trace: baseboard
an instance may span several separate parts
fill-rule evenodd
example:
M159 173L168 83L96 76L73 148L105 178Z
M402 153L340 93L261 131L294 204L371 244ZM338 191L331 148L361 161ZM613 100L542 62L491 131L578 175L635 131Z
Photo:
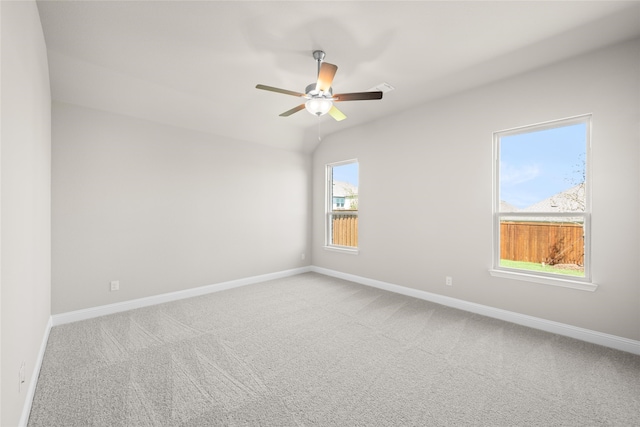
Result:
M377 280L315 266L311 266L310 271L346 280L400 294L421 299L470 312L498 319L548 332L573 338L583 341L635 354L640 355L640 341L633 340L569 325L479 304L415 289L401 286Z
M50 317L47 323L39 351L29 383L29 386L27 390L20 420L18 425L21 427L26 427L27 425L33 400L35 393L40 371L44 357L50 331L52 327L52 319Z
M52 316L50 324L54 326L116 313L216 292L275 279L287 277L311 271L404 295L425 300L474 313L557 334L635 354L640 355L640 341L633 340L522 314L449 297L407 287L315 266L309 266L240 279L149 297L59 314Z
M255 276L214 284L148 297L111 304L58 314L52 316L52 322L53 326L79 321L130 310L198 296L271 280L292 276L311 271L311 266L303 267Z

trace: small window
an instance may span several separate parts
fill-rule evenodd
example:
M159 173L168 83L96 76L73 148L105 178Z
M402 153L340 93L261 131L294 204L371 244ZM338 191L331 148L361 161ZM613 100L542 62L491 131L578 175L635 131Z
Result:
M326 239L326 246L333 249L338 249L353 252L358 246L358 160L350 160L344 162L334 163L326 165L327 187Z
M590 216L589 179L590 115L588 115L494 133L495 164L494 169L494 272L511 272L525 275L525 280L531 280L532 275L544 279L560 279L571 282L590 282ZM535 280L543 283L556 284L553 280Z

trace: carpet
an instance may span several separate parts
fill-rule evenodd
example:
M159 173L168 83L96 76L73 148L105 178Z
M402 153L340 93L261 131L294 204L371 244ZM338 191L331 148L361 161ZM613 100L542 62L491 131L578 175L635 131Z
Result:
M55 327L51 330L27 426L461 426L541 426L640 425L640 356L623 352L314 273L305 274Z

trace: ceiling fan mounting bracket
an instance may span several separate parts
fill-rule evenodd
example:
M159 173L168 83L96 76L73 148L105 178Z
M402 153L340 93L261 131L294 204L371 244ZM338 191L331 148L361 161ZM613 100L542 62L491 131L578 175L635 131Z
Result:
M323 61L325 56L325 52L321 50L317 50L313 51L313 56L316 61Z

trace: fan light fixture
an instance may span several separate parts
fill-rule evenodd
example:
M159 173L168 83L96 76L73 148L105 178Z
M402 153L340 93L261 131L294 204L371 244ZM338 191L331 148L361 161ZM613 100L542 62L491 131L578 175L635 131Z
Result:
M305 102L305 107L308 112L312 114L317 116L321 116L327 113L332 109L333 103L331 99L323 98L312 98Z

